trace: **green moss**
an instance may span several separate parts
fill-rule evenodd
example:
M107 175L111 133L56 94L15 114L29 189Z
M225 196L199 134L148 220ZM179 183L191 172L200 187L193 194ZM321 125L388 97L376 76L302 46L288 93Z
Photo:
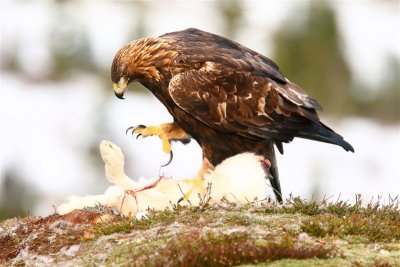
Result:
M370 204L362 205L358 199L355 204L337 201L333 203L326 201L319 202L313 201L309 202L296 198L289 198L283 206L270 200L242 205L225 201L219 204L211 205L206 202L201 206L185 207L173 205L165 211L151 211L146 219L123 218L117 217L114 221L104 222L84 229L75 233L73 243L80 242L81 250L75 258L77 265L84 266L102 265L143 266L163 266L167 262L172 266L209 266L242 265L247 264L263 266L386 266L400 266L400 212L394 201L389 205ZM64 241L52 252L57 253L61 247L69 244ZM14 245L15 241L6 239L6 245ZM83 232L89 232L89 238L82 239ZM21 242L25 236L17 236ZM309 235L300 235L303 231Z
M393 251L395 252L400 251L400 243L395 244L393 243L386 243L388 244L383 244L382 247L382 249L389 251Z
M362 244L354 245L350 244L343 247L336 253L340 256L324 258L315 258L301 259L287 258L269 262L260 263L255 266L282 267L335 267L339 266L344 267L348 267L381 266L400 266L400 253L390 253L387 255L382 255L379 249L370 249ZM249 266L253 266L255 265L244 264L240 267Z
M381 242L400 241L400 220L394 220L389 216L383 216L377 212L368 216L364 216L360 214L353 214L341 217L335 215L327 214L317 215L303 220L301 228L305 232L316 237L335 236L343 238L347 236L356 236L359 238L368 240L370 242Z
M96 236L110 235L111 234L121 232L129 233L132 229L132 221L127 219L126 219L115 222L107 222L96 225L94 229Z
M246 263L256 263L289 257L298 258L328 257L331 250L321 246L302 248L294 247L295 241L291 236L286 236L279 242L271 242L266 240L260 242L247 232L236 232L228 235L224 234L210 232L206 233L201 233L198 231L187 231L189 232L179 233L175 236L167 240L148 240L148 242L140 244L126 244L116 249L109 257L107 263L126 264L137 266L163 266L167 263L171 266L231 266Z
M223 223L228 225L243 226L248 226L252 224L252 219L247 216L246 214L236 213L231 213L231 212L224 215L223 219Z
M400 201L397 197L390 200L389 204L385 205L381 204L378 200L376 203L367 203L369 204L362 203L360 195L356 195L356 200L354 204L350 204L346 201L342 201L338 200L334 202L330 202L326 199L319 201L313 200L309 201L296 197L290 196L283 205L277 205L272 199L268 199L256 207L255 211L259 213L275 214L280 213L295 214L297 213L311 216L323 214L331 214L339 216L339 217L353 214L357 214L368 217L374 215L385 217L390 220L400 220Z
M363 236L357 235L354 235L350 236L344 236L343 239L344 240L352 244L362 244L369 243L369 242L368 238L367 238Z

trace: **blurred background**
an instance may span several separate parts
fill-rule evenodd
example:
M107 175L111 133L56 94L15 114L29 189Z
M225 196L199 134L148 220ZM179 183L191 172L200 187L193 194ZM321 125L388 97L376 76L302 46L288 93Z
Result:
M110 66L115 53L125 43L135 39L193 27L228 37L269 57L279 64L283 73L317 99L324 109L320 114L323 121L346 138L355 148L355 154L347 153L337 146L298 139L284 146L286 154L277 156L284 196L292 194L306 199L328 197L354 201L356 193L360 193L367 202L380 196L385 200L400 193L400 1L392 1L215 1L5 1L0 3L1 30L0 37L0 219L18 215L47 215L69 195L81 195L103 193L107 185L98 146L101 140L108 139L121 146L126 155L126 171L130 177L155 177L161 173L170 176L189 177L195 174L200 165L202 151L193 140L189 145L173 144L175 158L169 167L159 169L169 158L161 152L161 143L156 137L136 140L124 134L127 127L139 124L153 125L173 120L165 108L146 90L137 84L131 86L124 102L114 96L110 79Z

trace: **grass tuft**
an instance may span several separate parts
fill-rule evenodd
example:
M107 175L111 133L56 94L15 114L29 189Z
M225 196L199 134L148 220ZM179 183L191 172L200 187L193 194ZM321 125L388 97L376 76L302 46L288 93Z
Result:
M400 220L391 220L390 218L376 214L368 217L364 217L359 214L353 214L341 217L335 215L326 214L322 215L317 215L310 218L304 219L301 226L303 231L311 235L318 237L335 236L343 238L347 236L361 236L365 238L370 242L391 242L400 240Z
M318 257L319 258L328 258L333 251L322 246L306 247L296 247L293 239L289 236L282 238L280 242L260 242L248 233L242 232L237 232L229 235L210 233L202 234L197 231L192 231L187 233L179 235L167 241L161 248L157 249L157 253L152 253L141 251L141 255L134 256L132 264L139 266L232 266L242 264L251 264L286 258L302 259Z
M364 207L362 204L359 194L356 199L356 203L352 205L342 201L328 204L323 207L318 208L312 217L307 218L302 221L302 230L313 236L320 237L332 236L344 238L349 236L361 238L364 243L366 238L370 242L391 242L400 240L400 215L398 198L392 199L388 205L382 205L378 202L374 203L369 203Z

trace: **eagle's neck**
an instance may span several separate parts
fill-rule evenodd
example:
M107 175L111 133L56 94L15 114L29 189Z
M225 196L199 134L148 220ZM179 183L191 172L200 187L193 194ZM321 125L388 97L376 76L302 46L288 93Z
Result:
M141 84L152 92L154 96L156 96L159 101L164 105L172 116L174 116L173 111L173 107L175 107L176 106L169 94L168 91L169 79L166 79L162 81L150 80L147 79L140 81Z
M127 71L131 77L142 77L144 82L148 81L151 83L155 81L162 82L167 79L170 79L169 75L174 71L175 71L174 62L178 54L173 48L168 40L160 38L143 38L131 43L127 44L125 48L120 51L117 56L124 59L125 62L128 67Z
M170 79L164 79L160 81L154 79L142 78L143 79L138 79L138 80L140 83L154 94L155 94L160 91L168 90L168 87Z

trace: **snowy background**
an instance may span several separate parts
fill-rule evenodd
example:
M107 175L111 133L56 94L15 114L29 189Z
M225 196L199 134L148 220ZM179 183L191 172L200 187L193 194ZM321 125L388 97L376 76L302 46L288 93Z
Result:
M131 88L123 101L114 97L109 79L109 68L115 52L126 42L137 37L141 31L147 36L193 27L222 34L220 18L212 1L153 1L145 5L138 1L133 7L126 2L96 1L64 1L62 10L53 1L2 1L0 12L1 21L0 134L0 206L7 206L20 199L25 199L30 214L44 215L53 211L52 205L58 205L69 195L91 194L103 192L106 186L98 145L102 139L112 140L126 152L127 172L131 177L166 175L189 177L195 174L200 165L201 150L193 140L189 145L174 144L174 161L167 167L159 169L169 158L161 152L161 143L157 138L135 139L124 134L127 127L139 124L154 125L173 120L164 107L149 93ZM285 154L277 157L284 196L292 193L308 199L334 195L335 200L340 193L342 199L353 201L355 193L361 193L366 201L379 195L385 200L400 193L400 125L398 117L390 122L351 114L339 117L327 110L320 114L323 121L343 136L353 145L356 153L346 153L341 147L299 139L295 139L290 145L284 145ZM400 8L398 2L382 1L345 2L339 1L332 4L342 36L343 51L351 68L354 83L362 82L374 85L361 94L378 94L387 66L383 56L390 54L400 59ZM271 37L294 10L304 11L307 2L291 2L249 1L242 5L244 18L235 40L272 58L273 46ZM71 58L79 54L73 48L85 48L82 41L88 39L91 64L82 71L66 67L63 77L54 76L51 71L59 67L55 63L52 45L57 42L57 36L70 36L68 40L54 46L56 51L69 51ZM74 22L81 31L72 31ZM31 194L32 198L24 198L25 194ZM108 83L110 90L103 90Z

